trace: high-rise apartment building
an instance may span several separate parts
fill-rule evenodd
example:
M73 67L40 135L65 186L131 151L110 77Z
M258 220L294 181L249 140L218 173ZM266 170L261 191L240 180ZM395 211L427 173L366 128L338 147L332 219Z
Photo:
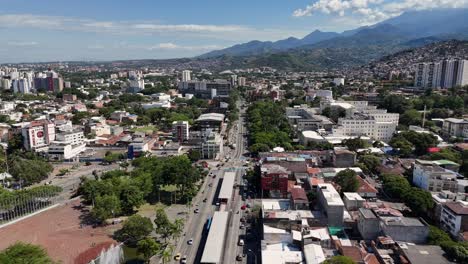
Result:
M187 70L183 70L185 71L182 71L182 81L185 82L190 81L191 79L191 71Z
M436 88L451 88L457 86L461 86L468 85L468 60L452 59L431 63L419 63L416 68L414 87Z
M245 86L246 84L246 78L244 77L239 77L238 76L237 81L238 86Z

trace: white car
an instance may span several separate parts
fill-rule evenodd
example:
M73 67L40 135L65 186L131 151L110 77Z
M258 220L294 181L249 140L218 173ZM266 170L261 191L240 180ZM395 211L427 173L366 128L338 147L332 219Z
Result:
M194 213L199 213L199 209L197 207L194 211Z
M193 243L193 239L189 239L187 242L188 245L192 245Z
M187 257L188 256L184 255L181 260L180 263L186 264L187 262Z

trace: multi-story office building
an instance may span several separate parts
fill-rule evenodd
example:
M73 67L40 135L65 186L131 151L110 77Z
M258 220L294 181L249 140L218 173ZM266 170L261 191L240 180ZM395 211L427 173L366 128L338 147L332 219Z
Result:
M22 128L23 145L26 150L39 151L46 150L50 143L55 140L56 136L55 129L55 124L47 120L43 120L39 121L33 121L29 124Z
M178 87L179 91L184 94L192 94L197 97L201 98L210 99L217 97L228 97L231 91L232 87L231 83L226 80L216 80L212 81L185 81L179 82Z
M189 140L189 125L188 121L174 121L172 124L173 141L178 141L179 143L185 141Z
M48 149L48 153L49 159L54 160L66 160L71 159L75 157L80 153L86 151L86 144L84 138L84 133L81 131L70 131L68 132L64 132L56 134L56 140L51 143Z
M457 86L463 86L468 84L468 60L454 59L449 59L438 62L428 63L419 63L416 68L414 87L436 88L451 88Z
M187 70L183 70L185 71L182 71L182 82L186 82L191 80L191 71Z
M219 154L222 154L223 150L223 141L221 135L218 133L209 130L205 132L203 141L201 144L201 157L204 159L217 159Z
M365 136L382 141L389 141L392 137L398 125L399 119L399 114L393 113L387 113L387 109L379 109L375 106L370 106L367 101L326 101L320 104L323 111L326 107L335 108L339 108L343 109L345 113L345 117L339 118L337 126L333 128L333 134L340 136L353 136L357 137L361 136Z
M332 121L325 117L320 115L317 115L314 110L306 105L297 106L291 107L286 108L286 115L290 124L294 127L296 131L300 131L315 130L320 129L331 130L333 123Z
M430 162L420 160L416 160L413 170L413 184L418 187L425 190L432 192L438 192L446 190L456 193L458 190L457 173L443 168Z
M396 116L398 119L398 114L387 114L385 115L381 114L379 118L373 115L368 115L357 113L351 117L347 118L338 118L338 127L333 129L333 134L336 135L353 136L357 137L362 136L366 136L372 138L376 140L385 141L390 141L398 125L398 120L394 120Z

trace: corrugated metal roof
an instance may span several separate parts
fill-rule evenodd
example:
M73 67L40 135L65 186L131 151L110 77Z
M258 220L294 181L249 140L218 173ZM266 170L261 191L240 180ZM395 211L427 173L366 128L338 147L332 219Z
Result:
M233 191L235 178L236 178L236 172L225 172L224 175L222 184L219 195L218 196L219 199L231 199Z
M210 229L205 246L201 260L201 263L221 263L221 259L223 251L225 236L227 228L229 212L224 212L218 211L214 213Z

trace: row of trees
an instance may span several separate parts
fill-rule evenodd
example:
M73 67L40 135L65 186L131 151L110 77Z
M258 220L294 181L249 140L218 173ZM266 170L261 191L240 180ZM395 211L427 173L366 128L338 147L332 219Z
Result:
M399 199L403 201L416 215L422 215L426 214L428 210L432 209L434 205L434 202L430 193L430 192L424 190L416 187L412 187L406 178L400 175L392 174L382 174L381 177L383 184L383 188L386 194L393 198Z
M285 116L285 109L281 104L270 101L259 101L250 105L247 111L247 115L249 120L249 130L251 143L250 152L255 153L272 150L271 149L279 146L288 149L292 149L290 134L291 130L288 122Z
M428 243L434 245L439 245L445 252L448 259L456 261L458 263L468 263L468 242L454 242L451 238L447 233L440 229L434 226L430 226L430 230L428 238Z
M427 153L428 148L437 146L438 140L434 135L427 133L418 133L414 131L407 131L396 134L389 143L393 148L397 149L400 156L407 157L413 154L419 156L423 155Z

